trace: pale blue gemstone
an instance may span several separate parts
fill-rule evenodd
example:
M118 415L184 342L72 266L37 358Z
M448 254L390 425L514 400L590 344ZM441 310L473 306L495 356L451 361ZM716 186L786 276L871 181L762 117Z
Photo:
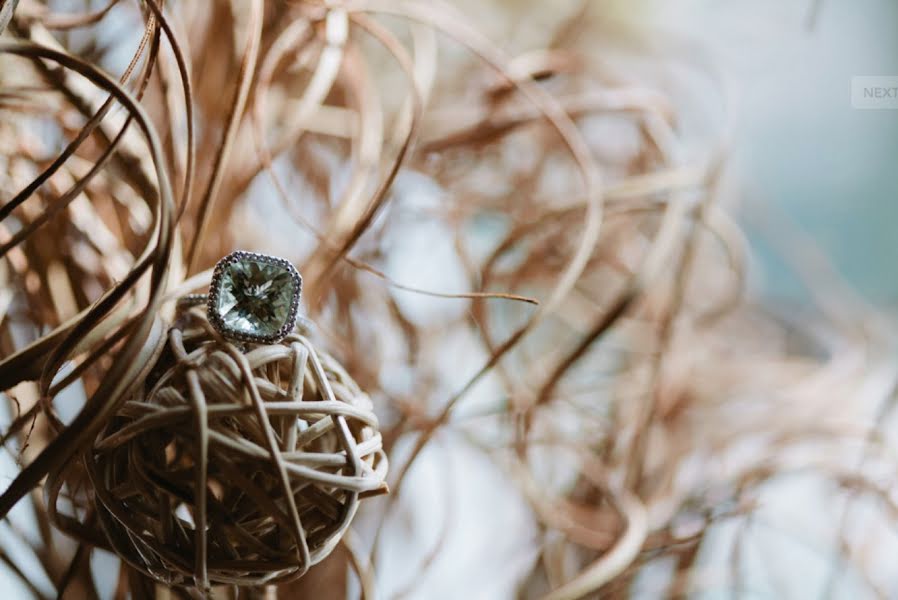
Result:
M295 290L295 283L291 271L282 266L261 261L251 258L241 258L224 266L220 276L218 297L215 309L225 327L230 331L257 336L276 336L286 324L290 316Z

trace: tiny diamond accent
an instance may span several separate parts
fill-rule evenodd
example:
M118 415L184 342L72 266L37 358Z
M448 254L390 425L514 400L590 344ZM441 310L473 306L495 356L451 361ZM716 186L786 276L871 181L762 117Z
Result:
M296 322L302 281L300 275L289 261L266 255L241 251L237 251L223 258L215 267L207 308L211 323L222 335L240 340L264 343L274 343L282 339L293 330Z

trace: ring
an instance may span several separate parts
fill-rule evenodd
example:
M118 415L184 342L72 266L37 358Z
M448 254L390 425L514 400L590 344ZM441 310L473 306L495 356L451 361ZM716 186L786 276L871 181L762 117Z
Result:
M205 304L210 324L224 337L236 341L270 344L279 342L293 331L297 322L302 286L302 278L296 268L288 261L282 258L246 251L235 251L221 259L214 267L209 294L191 294L178 299L178 308L184 308Z

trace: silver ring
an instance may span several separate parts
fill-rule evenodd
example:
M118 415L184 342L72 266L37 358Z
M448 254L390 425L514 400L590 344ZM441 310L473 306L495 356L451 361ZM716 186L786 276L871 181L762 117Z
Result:
M205 304L210 324L225 338L237 341L271 344L279 342L293 331L297 323L302 286L302 277L294 266L283 258L246 251L236 251L221 259L214 268L209 294L190 294L179 299L177 305L179 309Z

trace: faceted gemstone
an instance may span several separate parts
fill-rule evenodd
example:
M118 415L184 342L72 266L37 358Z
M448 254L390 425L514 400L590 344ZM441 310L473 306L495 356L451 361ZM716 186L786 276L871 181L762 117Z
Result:
M225 327L233 332L258 336L275 336L285 326L290 315L295 291L295 284L291 271L280 265L244 257L225 265L220 275L217 300L215 309Z

